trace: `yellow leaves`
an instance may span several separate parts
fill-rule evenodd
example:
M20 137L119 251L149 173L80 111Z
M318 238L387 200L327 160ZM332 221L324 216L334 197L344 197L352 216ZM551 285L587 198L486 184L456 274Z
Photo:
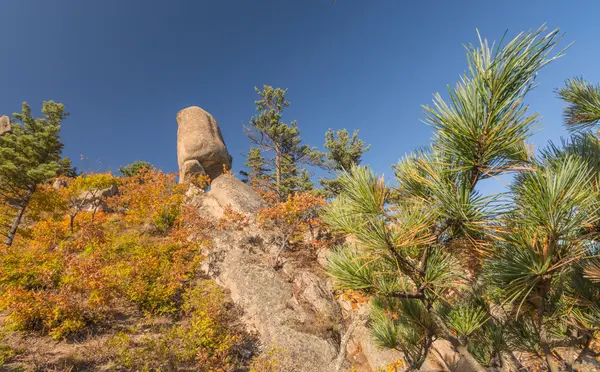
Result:
M302 234L309 230L311 231L320 228L321 223L318 214L319 209L325 204L325 199L307 192L305 193L297 193L289 196L287 201L277 204L272 207L261 210L258 217L258 221L264 226L279 228L287 239L300 241L303 240Z
M72 179L66 179L68 183L67 190L72 196L79 197L83 193L87 191L106 189L113 186L118 185L118 179L113 176L110 172L106 173L94 173L84 174Z
M229 168L228 168L226 164L223 164L223 174L232 175L233 175L233 174Z
M250 368L250 372L277 372L280 368L281 360L285 358L284 349L272 346L259 355L253 358Z
M8 321L13 328L41 331L57 338L80 332L90 325L106 320L117 311L115 304L129 300L142 310L154 313L171 313L179 310L181 296L194 274L202 258L198 248L210 237L203 235L189 242L190 231L210 231L210 226L198 216L185 208L183 214L180 206L186 186L175 184L175 176L154 170L141 172L136 176L117 179L110 174L92 174L64 180L63 186L57 190L48 185L40 186L33 202L30 217L33 223L26 234L22 234L12 247L0 251L0 308L9 312ZM108 213L79 210L74 232L69 229L68 205L90 190L104 189L120 183L120 194L107 200L119 212ZM149 222L162 227L172 234L155 237L143 233L142 225Z
M386 372L398 372L403 370L404 362L401 360L395 360L388 364L384 367L377 371Z
M180 204L183 200L187 185L179 184L175 182L176 174L166 174L157 170L144 170L135 176L123 178L120 188L120 194L109 201L109 205L114 209L123 211L126 222L135 224L153 222L159 222L172 221L178 217Z
M61 219L68 207L68 203L64 198L60 190L56 190L50 184L44 184L38 186L29 203L26 210L27 218L36 221L49 218L54 219Z
M177 322L162 329L160 333L149 335L141 335L135 339L124 332L119 332L107 343L115 352L118 365L137 370L172 370L164 366L174 366L178 369L212 371L225 371L236 370L239 361L232 357L232 350L238 348L243 339L232 325L233 319L227 305L224 301L224 294L213 281L199 281L194 288L187 291L183 296L186 300L182 309L187 321Z
M205 174L200 174L193 180L190 182L193 184L197 187L203 190L207 188L210 184L211 180L209 176ZM224 169L226 169L225 165L224 164Z
M339 297L344 300L349 302L353 310L358 310L361 305L366 303L369 301L369 297L365 296L365 295L357 291L347 290L342 293Z
M279 203L270 208L263 209L259 215L259 221L265 223L269 221L274 222L282 222L289 225L304 221L308 223L316 217L316 211L325 204L325 200L322 198L309 193L295 193L297 194L290 195L287 201Z

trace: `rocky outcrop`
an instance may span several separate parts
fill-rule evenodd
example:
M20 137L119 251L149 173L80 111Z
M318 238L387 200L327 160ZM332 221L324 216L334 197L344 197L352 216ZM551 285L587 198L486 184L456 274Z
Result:
M241 213L249 217L255 216L258 211L266 206L261 197L248 185L244 183L231 174L222 174L211 182L210 189L203 197L202 205L207 213L217 218L221 217L225 208L229 207L234 211Z
M269 254L263 251L265 240L260 231L255 225L248 230L255 230L254 235L248 231L224 235L215 240L213 256L207 260L207 269L220 285L228 289L233 300L244 310L243 321L249 331L257 334L262 350L273 348L279 352L278 361L278 370L283 371L321 372L332 371L338 351L339 342L336 333L336 312L328 309L335 308L335 301L331 298L313 298L311 292L319 293L318 289L297 282L280 270L275 270L270 263ZM303 277L303 270L298 269L291 275ZM321 300L328 303L325 313Z
M273 258L278 250L276 231L265 231L251 218L250 225L240 230L215 230L212 249L204 263L203 270L220 285L228 290L233 300L243 311L242 319L247 330L257 335L262 350L278 350L278 370L283 371L321 372L332 371L339 351L340 310L327 285L327 281L313 272L315 264L312 269L285 259L281 269L275 269ZM190 200L203 214L217 219L223 216L224 209L228 206L235 211L252 218L265 204L258 194L247 185L229 174L222 174L214 180L209 191L192 190L188 196Z
M8 116L0 116L0 135L1 135L7 132L10 132L12 128L10 120Z
M99 200L105 199L114 196L118 194L118 187L115 185L113 185L104 189L100 189L88 191L83 192L79 197L79 200L83 200L85 204L92 204Z
M57 190L61 190L60 189L68 186L68 184L66 180L62 178L56 178L52 184L52 187Z
M205 173L213 180L223 173L223 168L231 169L232 159L226 147L219 127L216 121L210 114L199 107L194 106L181 110L177 115L178 128L177 143L177 151L180 176L180 183L187 182L200 175Z
M78 204L82 205L82 209L92 211L96 211L111 212L112 210L106 201L106 199L117 195L119 191L117 185L112 186L104 189L99 189L87 191L81 193L78 198Z
M365 303L356 309L350 304L334 298L330 282L324 274L322 265L327 262L328 252L323 250L313 257L301 259L294 255L281 255L278 231L266 231L255 219L257 213L267 205L252 188L229 173L223 174L223 164L229 166L231 161L216 123L211 115L196 106L179 112L178 153L181 182L206 172L212 179L210 190L204 191L191 183L186 196L186 201L197 208L204 216L216 221L223 217L227 208L247 216L249 224L237 229L214 230L211 249L203 263L203 271L229 292L232 299L243 311L242 320L247 330L257 335L261 350L277 350L277 371L319 372L344 371L352 367L359 372L376 371L403 358L402 354L393 350L381 350L374 342L366 323L368 308ZM433 371L447 370L447 364L433 356L423 366Z

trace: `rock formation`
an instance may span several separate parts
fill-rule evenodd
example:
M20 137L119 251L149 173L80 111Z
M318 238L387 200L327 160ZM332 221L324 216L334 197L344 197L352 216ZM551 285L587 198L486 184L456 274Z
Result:
M200 175L205 173L213 180L223 173L224 166L230 169L232 159L228 152L222 137L220 129L216 121L210 114L199 107L193 106L182 110L177 115L178 128L177 145L177 151L180 176L180 183L186 182Z
M249 217L255 216L258 211L266 206L258 194L249 186L233 176L234 175L224 174L212 181L210 190L207 194L201 193L190 193L188 203L196 206L205 214L217 219L222 217L224 211L227 206L231 207L235 211L241 213Z
M8 116L0 116L0 135L1 135L7 132L11 131L11 128L12 129L10 120Z
M256 334L261 348L266 351L272 348L278 351L278 370L310 372L335 371L334 364L339 351L338 335L341 319L341 313L324 279L311 272L316 266L308 267L286 260L280 270L273 268L272 259L278 248L275 237L276 232L263 230L252 218L264 203L251 188L231 175L223 174L214 180L209 191L196 197L195 202L200 210L214 217L222 215L224 207L229 206L232 210L249 216L251 224L240 231L215 231L212 249L204 261L203 270L220 285L228 290L233 300L243 311L242 320L247 330Z
M249 332L256 334L261 350L266 351L272 348L279 351L277 365L279 371L317 372L344 371L352 367L358 372L372 372L401 359L404 355L394 350L381 350L375 344L366 323L368 308L365 303L358 308L344 300L334 298L331 284L322 267L327 261L327 252L323 251L315 256L314 252L302 252L281 258L278 231L265 230L256 220L256 214L267 205L253 189L230 174L223 174L223 165L230 166L231 160L214 117L197 107L189 107L178 114L178 154L181 182L206 172L212 179L210 190L206 192L191 184L185 201L197 208L203 216L216 221L223 217L226 207L247 217L249 224L239 229L215 229L211 250L203 262L203 271L228 291L232 299L243 311L242 321ZM439 342L435 346L442 358L432 355L423 367L440 372L456 362L451 360L455 355L448 345ZM274 256L281 259L281 264L274 267Z

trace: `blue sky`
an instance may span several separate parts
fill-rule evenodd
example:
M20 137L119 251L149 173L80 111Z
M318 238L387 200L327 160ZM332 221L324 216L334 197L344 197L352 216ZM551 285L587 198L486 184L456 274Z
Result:
M61 131L66 153L82 171L114 170L137 159L146 160L167 171L176 171L176 112L193 104L210 112L218 121L238 171L245 160L239 155L250 146L241 127L254 114L255 86L266 84L289 89L288 98L292 104L283 119L298 121L306 144L322 147L324 132L329 128L359 129L361 137L373 146L363 160L378 172L391 175L391 165L408 152L429 142L431 130L420 121L424 116L420 105L429 103L433 94L456 82L466 66L463 44L477 41L476 28L488 39L500 39L506 29L510 36L545 23L566 33L562 46L575 41L565 57L546 68L539 77L540 86L528 98L532 109L542 114L537 134L530 140L538 147L567 134L562 124L562 103L553 92L570 76L579 76L600 83L600 29L597 25L600 1L401 1L317 0L287 1L114 0L92 1L70 0L2 0L0 4L0 115L18 111L23 100L38 109L43 100L63 101L71 114Z

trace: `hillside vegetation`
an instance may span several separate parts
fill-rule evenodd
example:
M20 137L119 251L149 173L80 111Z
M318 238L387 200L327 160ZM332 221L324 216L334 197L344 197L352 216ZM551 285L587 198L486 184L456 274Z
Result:
M185 187L174 182L175 176L152 170L143 169L135 176L117 178L109 174L86 174L73 179L63 178L64 184L56 188L48 184L38 187L24 217L24 222L14 243L0 252L0 281L2 288L0 306L6 311L5 330L31 332L58 340L78 340L100 350L86 350L87 355L67 355L77 361L43 360L45 350L31 350L27 342L19 342L27 333L5 334L13 347L4 347L2 360L25 364L40 363L36 368L51 368L43 363L85 363L105 364L120 369L154 369L192 368L201 365L203 370L226 370L242 363L237 351L247 339L235 325L234 308L225 301L225 294L212 281L198 276L198 266L202 259L202 252L210 247L209 232L214 226L197 215L194 210L181 207ZM80 193L110 184L118 186L118 195L95 200L84 209L78 203ZM99 342L83 341L90 335ZM95 207L102 202L106 212Z
M396 359L382 368L387 371L418 370L435 366L452 371L592 371L600 368L600 134L594 131L600 122L600 86L572 78L557 93L566 104L565 116L572 138L535 151L527 143L539 114L531 112L526 100L543 68L564 55L555 49L561 36L542 27L495 46L483 39L467 48L468 69L445 97L437 93L423 112L434 133L431 143L405 156L394 168L395 180L389 183L360 162L369 145L344 129L325 132L325 153L303 143L297 122L285 122L286 90L266 86L257 90L256 112L245 129L253 146L247 155L242 182L210 163L230 196L243 187L261 209L249 214L230 204L220 205L207 189L211 181L205 174L181 183L144 161L122 167L118 177L108 173L78 173L62 155L59 131L66 114L63 105L46 101L40 118L34 118L27 103L0 139L0 222L6 241L0 252L0 307L1 315L0 366L8 370L255 371L289 371L288 352L258 341L261 337L300 346L269 328L274 325L325 344L328 359L337 370L372 371L375 367L355 362L347 352L353 339L358 355L369 341L384 350L393 350ZM281 291L268 298L281 314L257 314L262 290L247 282L261 273ZM506 194L482 194L481 181L511 175ZM239 293L228 292L211 265L231 251L225 278ZM242 319L254 310L254 321L273 322L249 331ZM185 175L202 173L208 159L186 159L194 164ZM242 287L253 290L245 310L229 298L243 299ZM318 167L330 172L316 186L311 172ZM361 325L370 331L367 342L351 333ZM192 110L219 129L211 115L196 106ZM312 304L295 295L309 287ZM222 212L218 219L210 212L209 198ZM237 231L236 239L227 240L221 231ZM219 134L225 160L232 161ZM234 274L244 264L249 276ZM330 312L326 317L309 306ZM332 286L318 284L326 277Z

